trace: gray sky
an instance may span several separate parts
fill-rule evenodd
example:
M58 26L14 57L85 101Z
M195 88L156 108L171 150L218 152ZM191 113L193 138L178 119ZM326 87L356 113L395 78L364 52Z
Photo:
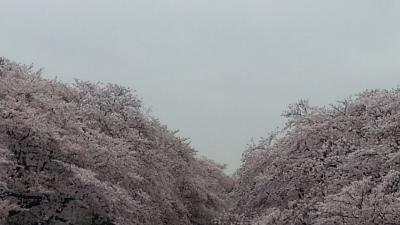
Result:
M392 88L400 84L400 0L240 0L78 0L0 0L0 54L16 61L45 68L45 77L57 77L68 82L75 78L87 80L118 83L136 89L148 107L152 108L154 114L173 129L179 129L182 135L191 138L192 144L200 153L216 161L229 164L229 173L239 166L241 155L251 137L257 139L282 124L281 113L287 106L301 98L308 98L312 104L329 104L367 88Z

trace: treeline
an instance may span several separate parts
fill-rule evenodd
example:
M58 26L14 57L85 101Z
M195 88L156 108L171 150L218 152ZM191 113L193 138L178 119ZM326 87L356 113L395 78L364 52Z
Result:
M140 98L130 89L116 85L77 81L73 84L66 84L56 80L46 80L30 66L20 65L3 58L0 61L0 224L10 225L198 225L337 225L400 224L400 89L367 91L328 107L314 107L304 100L290 106L283 114L287 119L286 126L256 143L251 144L243 155L242 166L231 178L223 173L223 166L198 156L186 139L179 137L156 119L145 113Z
M2 58L0 64L0 224L15 225L87 225L172 224L176 225L201 224L211 224L227 206L227 194L232 188L232 180L222 172L222 167L209 160L198 157L185 139L180 138L157 120L143 112L142 102L133 91L121 86L109 84L105 85L79 81L71 86L58 81L44 79L29 66L19 65Z
M312 107L304 100L290 106L283 115L288 118L285 129L274 133L248 149L243 159L243 164L237 173L238 179L233 193L236 204L233 211L239 215L239 224L261 225L265 224L284 225L288 224L299 225L374 225L380 224L391 225L400 224L400 89L392 90L373 90L365 91L355 96L328 107Z

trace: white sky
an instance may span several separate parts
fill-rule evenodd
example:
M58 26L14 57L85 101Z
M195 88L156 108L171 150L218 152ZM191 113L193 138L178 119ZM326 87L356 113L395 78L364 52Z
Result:
M191 138L193 146L203 155L222 163L228 163L230 173L240 165L241 154L252 136L257 139L282 124L281 113L287 106L301 98L308 98L312 104L329 104L367 88L395 88L400 82L400 1L396 0L231 0L66 0L0 0L0 54L16 61L45 68L45 76L51 78L56 76L68 82L75 78L86 80L118 83L136 89L148 107L152 108L154 114L173 129L179 129L182 136Z

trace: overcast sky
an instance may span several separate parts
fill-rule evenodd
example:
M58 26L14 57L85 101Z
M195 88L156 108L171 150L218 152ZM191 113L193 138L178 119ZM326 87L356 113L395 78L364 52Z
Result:
M393 88L400 84L400 1L394 0L196 0L0 0L0 55L22 63L31 64L45 68L44 76L51 78L57 77L69 82L74 78L86 80L117 83L136 89L148 108L152 108L153 114L173 129L179 129L182 136L190 137L193 145L200 153L218 162L229 164L229 173L240 165L241 154L252 136L257 139L283 123L280 113L290 104L301 98L309 99L311 104L323 105L331 103L367 88Z

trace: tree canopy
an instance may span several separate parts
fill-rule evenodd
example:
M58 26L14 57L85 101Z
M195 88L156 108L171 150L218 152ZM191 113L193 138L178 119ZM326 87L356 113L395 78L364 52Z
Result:
M329 107L311 107L306 99L292 105L282 115L288 118L285 129L274 133L257 144L250 146L244 155L242 167L237 172L238 179L234 191L236 202L235 213L246 219L245 223L254 224L332 225L399 224L400 218L400 88L392 90L368 90Z
M0 225L213 225L372 225L377 224L392 225L400 223L400 89L384 90L368 90L328 107L313 107L306 99L291 105L282 115L288 119L285 127L271 133L257 143L250 144L243 154L242 165L232 177L224 175L223 166L197 154L186 138L180 137L157 119L145 112L142 101L133 90L119 85L95 83L77 80L72 84L42 78L39 71L35 71L31 66L21 65L0 57Z
M78 81L71 85L55 80L49 80L42 78L39 71L34 71L31 66L20 65L3 58L0 61L0 224L15 225L58 224L79 225L90 224L94 225L165 224L187 225L192 224L210 224L227 206L227 193L232 187L231 179L222 172L222 166L204 158L199 157L185 138L178 137L175 131L170 130L156 119L145 113L140 99L135 92L122 86Z

